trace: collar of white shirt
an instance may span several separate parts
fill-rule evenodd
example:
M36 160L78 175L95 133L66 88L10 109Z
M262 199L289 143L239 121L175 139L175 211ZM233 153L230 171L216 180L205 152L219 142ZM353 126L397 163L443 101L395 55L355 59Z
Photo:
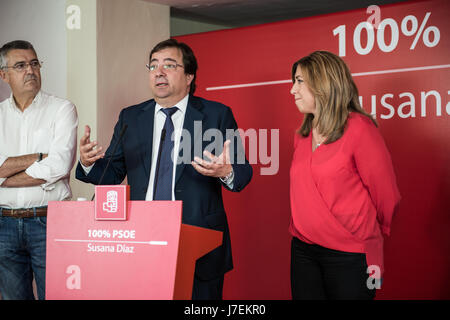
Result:
M189 94L188 93L185 97L174 105L175 106L178 108L177 112L180 111L184 114L186 113L187 106L189 98ZM156 104L155 108L156 110L155 114L157 114L163 107L157 103Z
M9 101L10 107L14 109L13 110L20 112L21 112L19 108L17 106L12 92L9 99ZM37 104L41 101L42 97L42 94L40 89L39 91L34 98L30 106Z

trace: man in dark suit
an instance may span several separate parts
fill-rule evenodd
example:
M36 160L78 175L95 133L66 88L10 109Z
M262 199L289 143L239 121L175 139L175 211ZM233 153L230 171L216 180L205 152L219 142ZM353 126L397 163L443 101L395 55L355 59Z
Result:
M239 192L250 182L252 175L252 168L245 157L237 125L230 108L217 102L210 101L194 96L197 61L190 47L173 39L169 39L156 45L150 53L148 66L150 79L150 86L154 99L121 110L108 151L105 154L95 141L90 141L90 128L86 126L84 135L80 141L80 162L77 167L76 178L87 183L98 184L106 166L107 159L112 158L101 184L120 184L127 175L131 193L131 200L183 200L183 223L223 231L223 244L197 261L194 278L193 299L222 299L222 294L224 274L233 268L229 230L222 198L222 186L233 192ZM205 131L216 138L214 142L205 141ZM123 127L127 127L122 140L118 142ZM117 152L112 153L117 141Z

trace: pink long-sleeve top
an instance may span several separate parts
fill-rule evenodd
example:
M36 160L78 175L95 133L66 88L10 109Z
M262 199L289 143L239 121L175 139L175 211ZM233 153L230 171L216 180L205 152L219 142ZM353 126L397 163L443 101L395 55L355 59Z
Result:
M353 111L349 116L343 136L333 143L320 145L313 153L312 148L312 133L307 138L296 133L294 145L295 149L290 172L291 220L289 230L292 235L305 242L340 251L365 253L368 266L374 265L380 267L380 277L383 272L383 235L389 235L392 217L400 201L400 196L389 152L378 129L369 118Z

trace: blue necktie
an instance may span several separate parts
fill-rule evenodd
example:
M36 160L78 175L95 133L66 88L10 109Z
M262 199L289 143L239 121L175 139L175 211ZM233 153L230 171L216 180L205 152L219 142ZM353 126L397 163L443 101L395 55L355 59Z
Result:
M176 106L171 108L166 108L160 109L166 114L166 120L161 135L160 147L158 155L160 155L156 167L153 198L155 200L172 200L172 187L173 165L173 160L171 154L174 147L174 143L171 138L174 131L174 126L171 117L178 109Z

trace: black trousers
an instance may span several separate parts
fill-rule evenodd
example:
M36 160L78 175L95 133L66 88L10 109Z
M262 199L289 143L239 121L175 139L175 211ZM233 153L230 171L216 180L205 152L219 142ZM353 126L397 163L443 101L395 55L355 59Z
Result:
M368 289L367 282L368 276L366 258L364 253L355 253L339 251L305 243L294 237L291 243L291 286L292 298L295 300L304 300L347 299L355 300L357 299L370 300L374 299L376 289Z
M223 294L224 274L221 277L210 280L202 280L194 274L194 280L193 287L192 300L222 300Z

